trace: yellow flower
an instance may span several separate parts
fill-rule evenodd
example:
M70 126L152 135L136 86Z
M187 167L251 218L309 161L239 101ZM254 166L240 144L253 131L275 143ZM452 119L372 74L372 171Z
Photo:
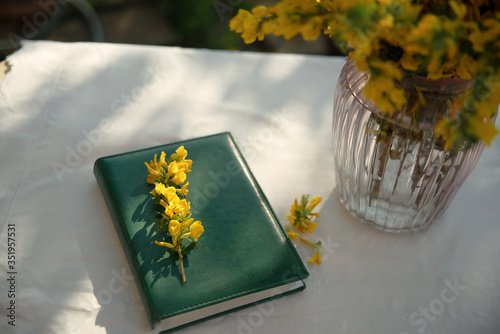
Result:
M182 222L181 226L181 230L183 230L189 227L192 223L194 219L192 218L190 218Z
M155 183L157 178L161 177L161 166L158 164L157 159L157 154L155 154L153 159L149 164L146 162L144 163L146 166L150 174L148 175L147 179L147 183L153 184Z
M168 247L169 248L173 249L176 247L172 244L167 242L163 242L155 241L155 245L156 244L160 246Z
M187 173L191 172L190 167L191 169L192 161L190 160L183 160L178 162L176 161L172 161L168 166L168 176L173 183L177 185L181 184L185 182L187 177L186 173Z
M367 99L373 101L378 108L383 112L391 114L396 109L402 108L406 102L406 97L404 93L404 90L395 86L395 79L387 75L372 75L363 89L363 93Z
M358 71L364 72L368 70L368 63L366 59L366 57L364 53L359 51L359 49L357 49L349 53L349 57L355 61L356 67L360 70Z
M291 240L295 240L295 239L299 234L296 232L292 231L288 225L286 225L285 230L286 228L286 232L288 236Z
M456 71L460 78L467 80L473 79L472 78L472 74L476 72L477 63L473 58L468 55L463 55L460 59L458 66L456 67Z
M306 233L306 231L310 233L312 233L314 229L318 228L317 227L317 224L308 220L304 220L307 226L307 228L300 228L299 226L299 230L303 233ZM317 213L313 215L319 216L319 213Z
M168 203L162 200L160 200L160 204L165 207L165 215L173 219L176 213L177 212L175 212L177 204L179 201L180 200L176 201L168 202Z
M440 61L441 55L436 55L431 58L427 66L427 71L428 73L427 78L432 79L438 79L442 77L443 75L443 68Z
M181 194L182 195L187 195L188 191L187 187L189 184L189 182L187 182L179 189L177 189L177 193Z
M204 231L204 227L202 225L200 221L194 221L196 222L192 223L189 229L190 230L189 234L190 238L191 236L196 242L198 239Z
M166 156L166 153L162 151L160 157L159 166L164 168L167 164L165 160Z
M177 162L175 161L173 161L168 164L168 173L169 175L173 175L177 173L179 171L179 167Z
M290 211L290 215L285 217L290 221L291 225L298 229L301 233L312 232L318 225L310 220L314 217L319 217L319 213L313 213L312 211L315 207L321 200L321 197L314 197L312 201L308 205L308 195L303 195L300 204L298 202L297 197L291 207Z
M313 263L317 265L320 265L322 263L321 254L321 248L317 248L316 252L313 254L307 262L309 263Z
M390 78L393 80L400 80L402 77L403 73L396 63L395 63L391 61L383 61L379 59L373 59L369 61L369 64L372 69L372 71L376 71L380 73L385 77Z
M417 71L419 67L420 63L418 60L417 62L413 56L414 55L408 54L410 53L405 52L402 57L400 61L403 68L404 69L410 71Z
M178 234L180 230L180 223L176 220L171 220L168 225L168 229L169 233L173 236Z
M310 241L299 236L298 239L305 244L314 248L318 247L320 245L320 241L319 244L317 244L310 242Z
M157 180L157 174L156 176L154 172L152 173L150 173L147 178L146 182L150 184L155 184L156 178Z
M254 42L257 38L257 34L259 33L257 29L259 25L258 19L255 16L251 15L247 17L246 17L243 22L243 26L242 39L243 37L245 43L249 44Z
M264 6L260 5L252 9L252 13L258 18L261 18L267 15L267 8Z
M181 184L186 181L186 179L187 177L185 172L184 171L180 171L176 173L171 180L177 185Z
M153 160L150 161L150 163L144 162L150 174L148 175L147 179L147 183L154 184L158 182L164 183L166 182L164 173L168 168L167 163L165 160L166 156L166 152L161 152L160 159L161 160L157 161L157 154L155 154Z
M269 34L275 31L278 27L278 25L276 21L272 20L273 21L264 21L262 24L262 33L267 34Z
M497 112L498 108L498 103L494 98L489 100L481 101L477 104L477 113L479 117L479 118L483 118L490 119ZM498 95L500 93L500 89L499 91L493 91L492 94L494 94ZM497 96L496 99L499 99L499 96Z
M435 127L435 131L436 137L437 137L441 136L447 143L448 145L449 140L448 140L451 135L450 123L450 119L441 118L438 122Z
M299 234L296 232L292 231L288 231L287 233L288 237L292 240L296 240L295 239Z
M311 210L311 211L321 202L322 198L317 196L315 196L309 203L306 208L306 210Z
M188 215L190 208L190 203L184 199L177 202L174 208L174 213L182 217Z
M172 186L171 186L167 188L166 188L164 193L163 194L169 203L177 204L180 200L180 198L178 197L176 188Z
M237 14L234 18L230 20L230 29L238 33L242 33L244 30L243 24L248 17L252 16L252 15L249 11L241 9L240 8Z
M491 145L493 139L498 133L498 129L496 129L495 125L489 122L485 122L483 117L471 117L470 120L470 126L473 133L478 135L488 146Z
M160 206L161 204L164 208L168 208L169 206L169 204L162 199L160 201Z
M305 41L316 40L321 33L323 29L323 27L320 22L313 20L311 20L306 24L302 27L300 31Z
M391 15L387 15L381 19L379 23L380 27L383 28L392 28L394 24L394 17Z
M180 170L184 171L184 173L188 173L191 172L192 162L193 161L188 159L186 160L185 160L178 162L178 166Z
M163 206L165 209L165 215L171 218L173 218L176 205L180 200L176 193L176 189L173 187L169 187L165 189L165 190L162 194L167 201L163 199L160 200L159 204Z
M176 153L174 153L171 155L171 159L178 161L184 160L186 157L188 153L184 146L180 146L176 151Z
M164 184L162 183L157 183L156 182L155 187L150 193L150 194L155 195L164 195L165 191L166 193L166 188Z
M467 7L466 5L462 3L458 3L455 1L449 1L449 3L448 3L456 15L458 19L463 19L467 13Z

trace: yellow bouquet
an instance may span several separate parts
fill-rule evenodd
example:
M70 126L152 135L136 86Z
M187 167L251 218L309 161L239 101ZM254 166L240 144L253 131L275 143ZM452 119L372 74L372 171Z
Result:
M499 1L479 0L450 1L442 0L349 0L281 0L271 7L257 6L251 12L242 10L230 21L230 29L241 34L246 44L262 39L269 33L289 39L299 34L306 40L314 40L323 32L334 39L355 62L358 69L369 73L370 77L362 93L383 112L390 114L395 110L403 107L407 102L401 82L405 77L418 76L433 80L448 78L456 78L473 81L472 87L460 101L456 101L460 111L449 117L443 118L436 126L436 132L445 139L448 147L459 146L465 142L473 143L481 140L489 145L498 132L491 119L497 112L497 107L500 102L500 5Z

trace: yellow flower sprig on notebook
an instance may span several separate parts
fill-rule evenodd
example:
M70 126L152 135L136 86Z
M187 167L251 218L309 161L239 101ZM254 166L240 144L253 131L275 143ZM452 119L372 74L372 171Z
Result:
M186 200L188 182L186 182L187 174L191 171L192 161L186 158L188 153L182 145L170 157L167 162L165 152L161 152L159 161L156 154L150 163L144 162L148 170L147 182L156 186L150 193L154 200L155 204L162 208L159 212L162 218L161 224L168 232L164 241L154 241L157 245L166 247L176 252L179 258L179 264L183 285L187 281L186 276L184 271L183 258L186 248L186 242L196 242L204 231L202 223L191 218L190 207L190 203Z

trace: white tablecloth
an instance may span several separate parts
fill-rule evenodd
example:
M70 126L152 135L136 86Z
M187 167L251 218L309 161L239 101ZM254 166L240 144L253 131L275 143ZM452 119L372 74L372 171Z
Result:
M498 138L485 152L444 216L427 231L406 235L386 234L359 223L342 208L338 200L331 149L331 113L334 88L345 59L333 57L198 50L177 48L83 43L25 42L23 48L8 59L13 68L0 83L0 333L147 333L149 329L144 309L103 199L92 172L93 163L98 157L225 131L231 131L282 224L294 198L306 193L324 198L319 207L319 227L310 238L323 240L323 262L320 266L308 265L310 276L303 292L236 312L184 329L178 333L350 333L412 334L417 333L500 333L500 142ZM296 245L305 262L312 252L306 245ZM8 256L15 252L14 268L8 268ZM15 317L8 308L13 301L15 306ZM16 246L9 250L7 246L14 238ZM8 234L14 230L16 235L9 241Z

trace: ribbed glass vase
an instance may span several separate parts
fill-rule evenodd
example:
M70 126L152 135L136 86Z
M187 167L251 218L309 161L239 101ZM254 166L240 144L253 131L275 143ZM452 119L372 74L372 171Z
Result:
M430 80L416 76L403 82L408 102L406 106L389 117L385 116L369 101L364 98L362 90L368 79L368 74L358 71L353 61L348 60L340 75L335 94L333 117L333 148L336 167L336 176L341 202L350 213L361 221L383 231L396 232L405 232L416 231L426 228L441 215L455 195L460 186L474 167L484 148L483 142L468 146L457 151L451 151L445 148L444 140L435 135L434 128L437 121L457 111L456 98L467 91L473 82L457 79Z

